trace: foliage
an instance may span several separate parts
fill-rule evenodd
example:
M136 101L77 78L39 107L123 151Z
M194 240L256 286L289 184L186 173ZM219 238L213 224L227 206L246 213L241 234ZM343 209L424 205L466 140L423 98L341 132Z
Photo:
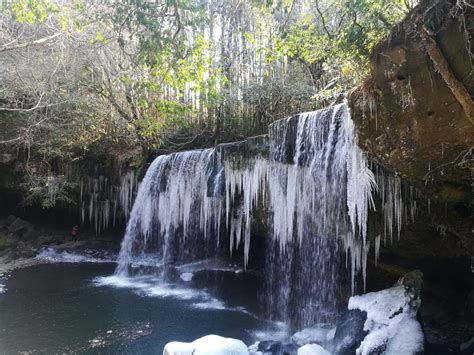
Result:
M49 208L54 206L58 203L62 203L72 205L74 205L74 194L77 184L69 182L65 175L54 175L28 174L20 187L24 189L24 195L23 204L24 206L35 205L39 205L44 208Z
M15 0L2 3L0 18L0 68L8 68L0 73L0 122L6 127L0 131L0 150L8 150L18 154L25 177L23 184L27 203L39 203L46 207L53 205L57 198L51 199L51 178L53 176L59 200L71 201L76 181L70 181L63 167L122 146L142 145L146 149L165 151L193 148L266 132L268 124L279 118L337 102L345 91L367 73L370 50L414 4L408 1L394 0L146 0L102 2L90 0Z

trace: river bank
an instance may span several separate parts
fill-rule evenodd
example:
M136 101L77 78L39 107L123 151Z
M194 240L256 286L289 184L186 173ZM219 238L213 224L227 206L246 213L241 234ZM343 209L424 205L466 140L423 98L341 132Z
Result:
M119 241L113 239L110 235L99 238L85 230L80 232L77 240L72 240L68 230L60 226L34 224L13 215L0 219L0 292L8 275L14 270L58 261L67 262L80 262L98 260L107 260L113 263L119 248Z

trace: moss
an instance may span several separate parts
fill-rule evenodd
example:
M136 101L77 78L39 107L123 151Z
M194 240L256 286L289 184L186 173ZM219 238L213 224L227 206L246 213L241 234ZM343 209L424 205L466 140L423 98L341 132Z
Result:
M0 233L0 251L5 249L9 247L10 244L6 236L2 233Z

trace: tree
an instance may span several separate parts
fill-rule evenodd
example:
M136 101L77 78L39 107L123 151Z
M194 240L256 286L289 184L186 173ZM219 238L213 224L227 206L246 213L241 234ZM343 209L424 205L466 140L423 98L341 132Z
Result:
M282 117L332 104L342 99L343 93L368 72L368 56L372 48L413 4L394 0L159 0L151 2L146 0L102 2L90 0L16 0L11 3L4 3L0 17L0 88L0 149L16 152L26 177L25 190L44 197L51 177L65 176L66 166L80 162L116 146L137 146L163 152L207 146L266 132L268 124ZM68 184L64 182L64 196L70 194ZM75 183L68 178L60 181Z

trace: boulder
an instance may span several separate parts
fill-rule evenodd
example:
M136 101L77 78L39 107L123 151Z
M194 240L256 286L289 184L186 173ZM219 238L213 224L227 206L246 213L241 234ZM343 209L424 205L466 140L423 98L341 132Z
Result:
M332 355L328 351L321 346L317 344L306 344L298 349L297 354L298 355Z
M367 318L367 313L358 309L345 311L338 320L336 330L334 337L334 355L346 355L353 354L363 340L367 333L363 328Z
M422 274L418 271L407 273L393 288L351 297L347 309L366 313L366 319L362 330L367 333L356 350L356 354L372 354L376 353L397 354L422 354L424 349L424 335L420 324L417 319L417 313L421 302L420 297L422 282ZM338 331L334 340L338 340Z
M279 341L273 341L263 341L258 344L257 349L257 353L276 355L297 355L298 346L292 343L283 343Z
M409 272L406 274L401 278L399 280L397 284L399 285L403 285L406 289L412 293L413 297L417 298L420 297L424 282L423 281L423 273L419 270L416 270Z
M280 354L282 350L282 343L279 341L265 340L267 341L261 341L258 345L258 351L265 353L276 354Z
M222 337L217 335L208 335L194 341L191 343L175 342L171 342L166 345L163 351L163 355L248 355L249 353L246 345L240 340Z

